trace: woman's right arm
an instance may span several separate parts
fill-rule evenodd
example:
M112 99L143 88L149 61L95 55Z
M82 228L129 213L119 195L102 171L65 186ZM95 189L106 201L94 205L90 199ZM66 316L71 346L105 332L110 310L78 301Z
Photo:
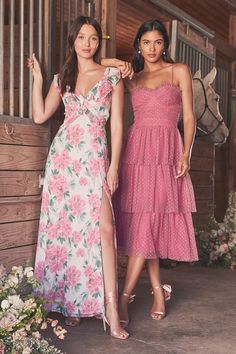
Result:
M60 104L61 98L59 92L55 86L55 85L52 81L48 94L44 100L42 92L43 83L43 79L40 66L34 54L28 60L28 67L32 70L33 76L33 80L32 103L32 107L33 119L36 124L41 124L47 121L56 111Z

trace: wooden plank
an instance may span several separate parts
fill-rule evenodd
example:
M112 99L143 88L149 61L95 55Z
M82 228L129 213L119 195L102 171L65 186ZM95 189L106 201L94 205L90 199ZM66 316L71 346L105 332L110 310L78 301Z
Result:
M6 119L0 119L0 144L22 145L41 146L48 146L49 142L49 130L46 128L32 123L31 125L21 124L10 122Z
M13 198L0 198L0 223L16 222L38 219L40 214L41 198L39 197L21 197L17 198L11 197Z
M194 185L194 190L196 198L196 199L201 200L212 201L213 199L213 188L209 188L209 186L202 186L196 185L195 187Z
M26 246L4 250L0 251L0 263L4 265L8 269L9 269L13 266L17 266L26 264L32 266L34 265L35 255L36 249L36 245L30 245Z
M192 156L208 157L212 157L213 159L214 148L213 144L210 144L203 141L196 141L193 146L193 149Z
M192 172L193 171L213 171L213 160L210 156L210 158L204 157L200 158L199 156L193 155L191 159L191 163L190 163Z
M15 247L28 245L33 244L37 242L38 229L39 221L37 220L31 220L33 221L20 222L14 223L0 224L0 250L11 248Z
M191 171L190 169L190 173L192 180L194 186L212 186L213 189L213 173L209 171Z
M212 200L196 200L197 213L200 214L207 214L207 215L209 214L212 207L213 207Z
M22 171L0 171L0 197L15 196L35 195L39 195L42 191L42 187L39 187L39 180L42 173L41 171L34 172Z
M25 146L5 145L1 145L0 150L0 170L40 170L44 169L48 151L47 147L39 147Z

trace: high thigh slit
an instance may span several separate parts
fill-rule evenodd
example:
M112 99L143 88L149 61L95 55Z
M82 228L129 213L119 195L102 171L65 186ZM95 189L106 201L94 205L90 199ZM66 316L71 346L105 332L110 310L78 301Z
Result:
M65 119L51 145L46 165L45 178L43 190L39 232L35 266L35 274L41 285L37 292L48 301L48 309L72 317L81 317L104 316L105 312L104 297L104 277L102 263L102 254L100 228L100 218L103 192L108 199L113 213L110 194L106 179L108 168L108 160L106 134L105 126L110 114L112 87L116 85L120 78L119 70L112 68L106 68L103 76L94 86L86 96L71 92L69 86L62 97L65 107ZM57 75L53 81L60 93L60 82Z

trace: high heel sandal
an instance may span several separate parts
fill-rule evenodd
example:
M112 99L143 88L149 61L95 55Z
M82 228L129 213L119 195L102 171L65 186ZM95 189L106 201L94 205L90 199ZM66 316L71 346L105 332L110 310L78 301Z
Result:
M79 326L81 322L80 318L78 317L67 317L65 320L65 324L72 327Z
M136 296L135 294L129 294L124 292L120 295L125 297L128 298L128 305L131 304L134 300ZM123 328L127 327L130 321L129 322L129 318L128 320L120 319L120 323Z
M105 333L106 331L106 323L110 328L110 335L114 338L124 340L128 339L129 335L125 330L121 329L117 331L115 330L111 331L111 326L106 316L104 316L103 319L103 325ZM117 298L114 292L109 292L105 297L105 304L111 304L116 306L117 304Z
M162 291L162 292L164 296L165 301L166 301L170 300L171 296L172 289L170 285L166 284L162 285L159 285L154 287L152 290L151 294L154 295L154 291L159 290L157 291ZM151 314L151 318L155 320L161 320L165 318L166 314L165 312L161 311L152 311Z

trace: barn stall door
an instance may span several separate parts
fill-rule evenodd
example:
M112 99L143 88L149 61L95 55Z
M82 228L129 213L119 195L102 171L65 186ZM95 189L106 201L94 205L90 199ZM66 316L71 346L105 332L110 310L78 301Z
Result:
M198 139L196 138L194 143L191 162L191 170L190 172L194 187L197 206L197 212L194 216L194 221L196 225L205 223L208 219L210 208L212 208L214 204L215 155L214 145L202 139ZM213 45L208 42L207 38L191 29L187 24L183 24L176 20L172 21L171 46L171 56L175 61L188 64L193 75L199 68L201 70L203 78L212 68L215 64L215 49Z
M17 1L11 0L7 1L1 0L0 5L0 262L9 267L15 264L22 264L27 261L32 265L34 261L41 203L42 180L53 124L40 126L33 123L32 119L31 99L32 75L26 67L26 60L34 51L42 65L45 79L45 92L48 87L53 75L57 70L57 64L63 62L66 49L65 42L69 28L74 17L80 14L94 15L94 1L25 0ZM52 118L52 122L57 120Z

